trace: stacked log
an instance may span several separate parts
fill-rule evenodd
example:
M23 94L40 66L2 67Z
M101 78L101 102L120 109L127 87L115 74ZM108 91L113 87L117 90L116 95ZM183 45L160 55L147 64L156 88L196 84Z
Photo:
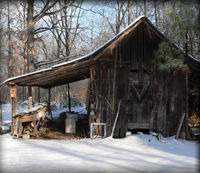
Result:
M44 123L45 116L44 114L47 110L47 105L39 105L39 106L32 108L28 110L26 110L22 113L19 113L14 116L14 118L18 123L19 121L19 137L20 137L24 134L32 135L37 137L38 129L39 125L41 127L45 126L45 121Z

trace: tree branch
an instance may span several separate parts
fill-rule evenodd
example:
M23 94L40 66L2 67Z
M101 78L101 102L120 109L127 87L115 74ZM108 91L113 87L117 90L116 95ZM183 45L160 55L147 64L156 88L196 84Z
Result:
M34 24L35 23L45 16L47 16L55 14L63 10L64 9L69 7L73 5L72 4L76 1L74 0L72 0L72 2L58 10L51 12L46 12L49 11L53 6L54 8L55 4L59 1L57 0L53 3L53 4L48 7L47 8L47 4L45 6L38 15L34 16L33 19ZM46 2L48 3L50 2Z

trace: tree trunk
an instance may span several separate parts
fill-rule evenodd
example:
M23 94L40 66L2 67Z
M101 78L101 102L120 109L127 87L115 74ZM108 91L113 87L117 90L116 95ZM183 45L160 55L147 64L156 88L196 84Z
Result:
M156 27L158 27L157 24L157 7L156 0L154 0L154 7L155 15L155 19ZM163 18L164 18L164 17L163 16Z
M144 14L146 17L146 0L144 0Z
M11 34L10 21L10 5L8 0L8 12L7 10L8 14L8 39L9 43L7 44L9 44L8 57L9 61L7 62L9 63L8 68L9 69L8 72L8 77L13 77L13 67L12 63L13 59L12 52Z
M34 29L33 14L33 10L34 0L29 0L28 3L28 12L27 29L27 52L28 68L28 72L33 72L35 70L34 63L34 35L33 31Z
M65 42L66 46L65 44L66 53L66 57L68 57L70 53L69 50L69 35L68 31L67 16L67 8L65 8L64 12L65 16ZM64 0L64 4L66 7L67 4L67 0ZM68 60L69 59L65 60L68 61Z
M1 94L2 96L1 91L1 87L0 89L0 117L1 119L0 124L2 127L2 99ZM0 79L0 81L1 81L1 80Z

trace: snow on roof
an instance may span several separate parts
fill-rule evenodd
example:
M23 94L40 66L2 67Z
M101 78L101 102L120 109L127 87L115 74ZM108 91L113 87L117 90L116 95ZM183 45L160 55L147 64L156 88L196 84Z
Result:
M107 46L111 43L118 37L123 33L134 25L141 19L145 17L145 15L141 15L143 16L140 16L137 18L128 26L114 37L98 48L92 52L86 55L79 58L75 59L74 60L62 63L59 64L52 67L52 68L59 67L65 65L66 65L71 62L73 61L74 62L84 59L93 55L97 52L101 50L103 48Z
M131 24L118 34L107 42L92 52L88 54L73 60L66 62L55 65L49 68L36 71L28 73L14 77L8 79L1 83L0 86L1 86L8 83L8 82L21 78L35 74L37 74L43 72L50 71L56 68L58 68L62 66L65 66L72 63L76 63L75 62L84 60L90 57L99 51L107 46L111 43L123 33L137 23L140 19L145 18L145 16L143 15L141 16L140 16L134 20Z
M128 26L114 37L101 46L95 50L88 54L73 60L66 62L55 65L49 68L36 71L29 73L24 74L19 76L13 77L6 80L0 84L0 87L5 84L14 80L17 79L29 76L34 74L38 74L39 73L53 70L53 69L68 65L72 63L75 63L79 61L82 61L91 57L103 49L108 46L115 40L120 36L126 31L136 24L137 22L143 18L145 18L151 25L152 26L156 29L157 29L148 19L145 15L142 15L137 18ZM195 58L190 55L188 55L190 58L200 63L200 60L199 60ZM166 39L166 35L165 37L159 30L159 33L163 35ZM180 49L184 52L181 48L177 46Z

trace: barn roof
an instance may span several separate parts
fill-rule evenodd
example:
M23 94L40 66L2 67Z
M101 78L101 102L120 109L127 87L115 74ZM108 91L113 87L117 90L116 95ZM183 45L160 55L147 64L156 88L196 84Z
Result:
M0 85L1 86L5 84L8 85L32 86L38 86L44 88L50 88L77 81L90 77L90 67L93 63L95 59L101 55L116 41L120 38L127 34L130 30L132 30L137 27L139 23L143 22L151 28L159 37L163 39L167 39L150 21L147 17L143 16L141 16L137 18L137 19L121 32L113 38L100 47L94 51L86 55L76 59L66 62L55 65L50 68L45 69L25 74L11 78L8 79L2 83ZM200 61L197 60L191 56L189 56L193 67L200 70Z

